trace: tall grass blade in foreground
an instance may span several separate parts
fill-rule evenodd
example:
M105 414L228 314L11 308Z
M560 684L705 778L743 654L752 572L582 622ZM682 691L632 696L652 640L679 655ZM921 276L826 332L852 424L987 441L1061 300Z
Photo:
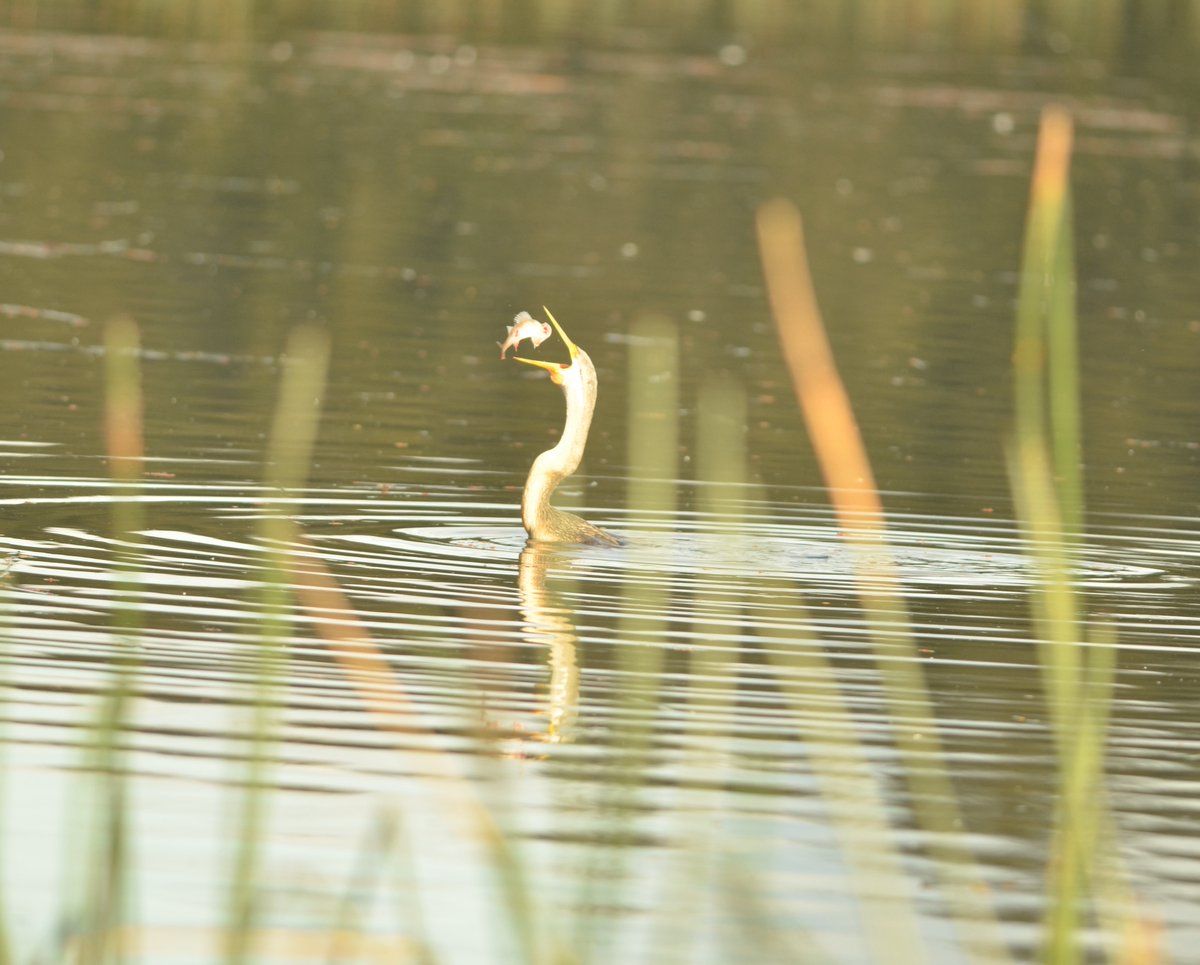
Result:
M941 895L956 917L964 945L985 960L999 961L1008 957L995 926L985 885L964 842L962 817L945 764L936 720L904 602L899 577L888 550L883 509L848 396L836 368L811 283L799 214L787 200L774 200L760 208L757 227L763 268L773 315L797 397L839 523L850 551L858 553L858 589L908 787L911 808L943 875ZM818 650L803 645L796 651L818 657ZM847 735L846 750L854 740L852 729Z
M715 924L722 920L721 881L728 842L724 835L730 791L723 785L735 762L731 730L737 703L740 654L737 649L710 639L714 624L736 626L744 620L744 584L719 575L697 586L692 599L692 638L686 675L686 718L695 729L686 753L687 769L708 778L694 786L685 782L686 794L673 824L673 837L679 842L655 905L661 909L688 909L688 914L664 913L657 916L652 948L663 954L669 949L678 961L692 961L701 947L711 949L715 940L728 948L733 938ZM696 440L699 514L708 551L738 559L744 550L746 400L742 386L731 379L711 376L703 380L698 391ZM752 942L739 950L744 953L757 946Z
M259 918L257 893L262 842L266 835L266 775L285 656L286 627L293 603L328 647L331 659L346 678L373 726L396 739L396 751L408 750L407 736L421 735L424 745L422 759L432 772L426 787L439 802L439 811L476 838L495 877L499 902L495 908L520 962L567 962L559 942L543 939L544 920L529 885L528 870L513 838L505 834L464 772L462 756L440 748L441 737L423 715L381 647L374 640L320 552L288 509L296 500L289 498L303 483L316 429L327 349L323 336L299 333L288 348L294 361L284 381L269 450L268 488L283 500L267 506L259 535L269 555L263 602L265 618L253 741L231 895L233 901L226 939L226 960L250 960ZM400 959L429 964L436 960L418 902L406 901L401 910L407 957ZM328 955L335 958L349 937L339 931L331 935L311 934L313 947L328 939ZM407 865L408 845L397 844L394 863ZM412 868L401 869L402 879L412 881ZM497 943L498 961L505 957Z
M659 526L671 527L677 507L678 445L678 393L679 337L674 325L662 317L651 315L636 319L630 329L631 346L628 372L630 421L628 439L628 507L641 518L652 517ZM658 694L658 678L665 650L660 644L666 625L664 615L671 588L661 581L632 580L626 583L620 623L622 668L633 675L625 695L631 715L628 720L641 720L644 714L652 713ZM647 729L634 724L638 738L648 737Z
M296 329L288 341L279 398L268 443L265 482L266 495L258 535L266 555L261 595L261 621L256 682L245 775L245 790L234 836L235 855L229 893L230 904L223 957L229 965L242 965L252 959L252 939L259 916L259 872L268 823L269 763L278 724L278 706L285 697L280 691L286 663L286 646L290 607L288 540L294 530L289 516L305 483L319 423L329 350L327 335L312 326Z
M1112 628L1088 629L1082 616L1084 607L1073 577L1083 526L1075 274L1072 234L1069 171L1073 131L1069 115L1052 107L1042 116L1024 246L1014 361L1015 431L1009 461L1024 538L1037 567L1039 586L1032 599L1040 659L1058 760L1058 801L1048 878L1043 960L1057 965L1082 961L1085 955L1081 934L1087 904L1106 894L1119 896L1096 910L1114 933L1106 936L1117 957L1128 961L1134 947L1146 948L1127 889L1112 861L1099 862L1097 856L1111 849L1113 839L1104 778L1104 751L1117 648Z
M130 862L129 791L121 740L136 685L139 660L138 534L142 527L142 510L139 498L143 459L142 404L138 328L131 319L119 317L109 322L105 331L105 387L104 429L109 469L112 480L113 598L113 669L107 692L101 695L94 723L89 730L84 769L88 780L82 888L76 941L65 957L81 965L121 961L132 952L123 936L128 914Z
M6 560L0 563L0 828L4 825L6 813L6 795L8 783L7 745L9 740L6 722L10 711L7 705L10 698L8 664L11 654L12 639L9 633L9 613L15 604L8 571L12 563ZM0 875L0 965L9 965L13 960L10 943L6 897L8 892ZM0 867L5 867L8 851L5 838L0 835Z
M627 682L618 697L620 711L614 724L613 774L603 784L599 806L603 843L590 845L579 904L583 908L572 941L582 961L608 961L612 951L598 933L595 909L615 906L627 876L628 839L639 811L636 798L643 780L658 711L671 586L661 574L651 579L627 579L623 585L618 634L617 662ZM631 512L669 528L676 514L678 462L678 387L679 341L675 325L659 315L642 315L631 324L628 372L628 409L631 415L628 439L629 484L627 502ZM636 542L624 550L634 557L640 550Z
M1015 431L1011 465L1024 533L1048 591L1034 596L1035 619L1046 646L1040 648L1051 712L1056 724L1065 721L1075 703L1083 650L1078 645L1079 602L1069 577L1082 528L1075 349L1074 274L1070 237L1070 212L1068 175L1072 130L1068 115L1053 109L1042 118L1024 246L1014 354ZM1056 726L1056 740L1065 732Z
M381 647L376 643L327 565L299 525L289 520L290 573L299 606L329 648L330 656L350 684L373 726L396 739L396 750L404 749L403 736L420 735L425 743L422 756L432 773L426 784L430 794L438 799L439 810L477 838L494 877L499 903L496 910L518 956L516 960L529 963L568 961L557 940L543 938L545 917L533 897L527 867L515 841L506 834L465 773L461 756L440 748L436 728L426 722ZM418 902L408 901L401 908L404 930L408 935L412 961L425 965L437 961ZM398 813L395 818L401 839L394 850L402 881L415 881L406 831ZM498 943L497 960L505 960Z
M687 717L702 724L689 755L697 772L710 774L711 786L691 788L688 805L676 822L678 839L685 844L676 856L676 868L660 906L664 908L690 908L700 899L711 903L717 888L729 791L721 784L735 763L731 731L737 704L738 650L708 638L714 625L738 625L744 621L744 583L716 577L709 586L698 586L692 601L694 642L691 646L687 671ZM728 552L733 560L740 558L745 548L746 404L744 388L731 379L710 376L701 382L696 402L697 424L696 441L699 511L715 552ZM675 915L661 915L657 948L672 948L691 961L691 951L713 937L702 907L695 921Z

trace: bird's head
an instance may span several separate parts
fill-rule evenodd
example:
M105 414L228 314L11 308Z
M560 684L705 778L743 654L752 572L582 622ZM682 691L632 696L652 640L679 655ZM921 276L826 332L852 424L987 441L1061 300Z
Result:
M516 361L542 368L548 371L553 382L559 385L563 385L564 376L573 366L581 351L578 347L565 333L549 309L543 306L544 311L567 348L570 358L568 363L551 362L515 356Z

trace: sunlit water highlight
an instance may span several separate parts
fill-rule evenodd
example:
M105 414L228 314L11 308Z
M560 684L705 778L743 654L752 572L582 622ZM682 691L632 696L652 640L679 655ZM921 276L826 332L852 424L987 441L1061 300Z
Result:
M430 730L393 739L376 732L314 626L345 615L299 612L289 640L285 723L274 772L281 843L273 851L273 875L301 875L297 894L279 878L283 907L335 891L384 794L415 828L437 826L439 804L420 778L439 780L428 753L436 748L507 761L493 776L539 862L607 838L611 816L561 803L602 797L614 748L608 736L629 677L613 646L662 646L677 655L667 666L634 847L644 854L625 902L648 901L680 841L675 816L710 812L773 860L761 886L797 920L833 933L854 928L838 911L845 884L797 738L819 739L825 710L817 700L798 719L777 694L760 656L770 648L818 646L829 650L878 768L900 777L855 596L862 554L844 542L823 506L747 501L738 507L747 522L732 539L725 518L691 512L668 530L660 521L592 515L628 539L624 549L570 548L555 552L540 579L546 596L535 613L520 589L519 561L525 541L511 500L442 491L432 498L394 489L386 498L322 488L290 498L310 542L332 570ZM112 588L115 549L137 560L141 661L130 761L147 820L139 829L146 919L207 930L222 878L219 789L237 785L240 729L255 664L265 549L250 533L267 493L148 479L139 494L113 496L105 479L47 479L9 476L6 489L41 494L2 500L26 535L0 537L13 583L7 605L10 760L18 775L7 820L18 842L56 833L65 786L55 769L72 770L88 708L108 681L112 609L125 605ZM1035 905L1050 779L1042 764L1049 753L1024 611L1035 582L1009 523L916 514L896 518L891 540L949 749L948 761L972 818L971 840L1011 927ZM1155 674L1169 689L1197 655L1179 636L1197 630L1193 543L1163 534L1154 520L1123 520L1124 531L1083 547L1074 577L1121 622L1126 674ZM1196 783L1187 762L1200 745L1191 721L1119 688L1113 716L1118 811L1131 817L1131 853L1162 899L1179 901L1200 868L1171 834ZM120 548L105 534L106 506L116 499L137 499L153 515L189 514L190 529L149 528ZM470 851L425 853L420 839L408 843L428 888L461 887L480 873ZM629 613L631 584L661 587L666 609L635 614L663 622L666 633L652 641L617 635L618 620ZM726 653L701 706L689 701L688 653ZM51 878L22 901L47 928ZM447 912L434 901L431 928L451 927Z

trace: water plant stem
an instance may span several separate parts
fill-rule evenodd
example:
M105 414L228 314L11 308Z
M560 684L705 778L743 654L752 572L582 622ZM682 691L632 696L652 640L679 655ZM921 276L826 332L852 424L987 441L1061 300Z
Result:
M858 592L884 690L914 813L945 876L941 895L954 910L966 947L985 961L1006 960L1008 952L998 936L984 884L962 835L963 820L946 767L938 727L903 597L899 576L887 545L885 516L867 454L831 349L812 286L799 213L790 202L778 198L760 207L757 223L760 252L772 313L798 402L845 541L856 556Z
M264 484L265 496L258 535L266 556L260 593L260 629L242 801L234 835L235 851L229 893L230 902L222 955L227 965L242 965L252 959L252 943L260 912L259 878L268 821L270 760L279 724L281 690L286 664L286 644L290 613L289 565L293 527L291 517L307 475L319 423L329 350L328 335L313 326L295 329L288 342L280 391L268 443Z
M136 324L127 317L116 317L107 324L104 332L106 394L103 424L112 489L112 575L114 652L109 687L100 697L84 751L88 806L81 879L82 892L75 937L64 951L64 959L83 965L98 965L122 960L132 952L122 934L129 899L130 853L129 802L126 769L121 739L136 685L139 658L138 535L143 523L139 494L143 457L141 380L138 359L140 338Z
M1116 862L1096 862L1112 835L1104 776L1104 758L1117 648L1114 629L1106 625L1089 630L1083 618L1084 605L1073 578L1083 533L1083 514L1075 280L1069 176L1074 125L1065 110L1051 107L1041 117L1025 237L1014 352L1014 437L1010 450L1010 467L1023 535L1040 577L1031 602L1040 643L1037 648L1058 762L1058 795L1046 889L1047 895L1042 960L1053 965L1072 965L1085 959L1081 931L1086 905L1100 893L1129 894L1122 881L1097 880L1097 867L1108 880L1119 875ZM1118 922L1112 940L1119 956L1128 952L1128 942L1141 942L1145 933ZM1130 901L1116 918L1132 917Z

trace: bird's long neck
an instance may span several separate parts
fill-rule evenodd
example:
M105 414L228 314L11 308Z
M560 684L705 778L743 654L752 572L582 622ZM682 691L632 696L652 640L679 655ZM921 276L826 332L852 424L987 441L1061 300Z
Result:
M580 464L585 447L595 404L595 393L588 391L588 378L569 377L562 383L567 407L563 431L557 445L537 456L530 471L522 498L522 519L527 531L537 533L539 522L553 511L549 504L550 497L561 481L575 472ZM581 350L574 364L591 371L591 362Z

